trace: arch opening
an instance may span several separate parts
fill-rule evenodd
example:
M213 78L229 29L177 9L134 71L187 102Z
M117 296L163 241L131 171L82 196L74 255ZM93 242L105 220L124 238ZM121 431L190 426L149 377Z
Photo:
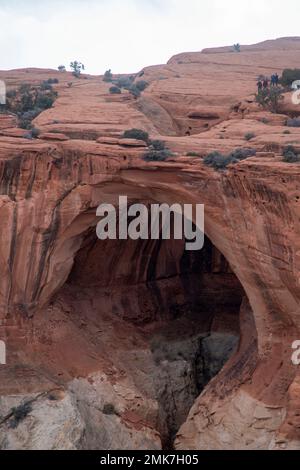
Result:
M239 320L240 305L245 294L243 288L224 257L206 236L202 251L185 251L185 240L98 240L94 224L83 233L81 245L74 259L73 266L66 282L53 301L52 307L62 306L77 324L89 329L92 322L96 338L96 346L107 359L107 354L114 368L131 377L135 387L145 396L157 403L156 414L150 419L132 403L124 412L126 416L134 411L145 419L149 419L158 431L164 448L170 448L178 430L185 420L195 400L212 378L216 376L237 349L240 337ZM120 349L119 354L111 348L114 341ZM112 326L112 335L102 331ZM85 448L90 445L88 436Z

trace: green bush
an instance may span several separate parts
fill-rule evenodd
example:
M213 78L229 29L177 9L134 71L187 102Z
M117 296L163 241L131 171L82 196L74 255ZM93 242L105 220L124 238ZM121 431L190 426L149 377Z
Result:
M46 109L47 109L51 108L55 100L55 99L54 95L47 95L39 94L37 97L36 102L35 104L37 108Z
M136 85L136 86L140 92L144 91L149 85L150 84L146 81L144 80L140 80L138 81L137 81L135 85Z
M58 69L60 72L65 72L66 71L66 67L64 65L60 65L59 64Z
M256 150L252 148L238 148L229 154L230 156L238 161L246 159L252 157L256 155Z
M120 88L122 88L129 89L132 85L134 78L135 77L129 76L118 77L114 82L114 84Z
M291 127L300 127L300 119L298 118L290 118L292 119L288 119L286 123L286 126Z
M11 91L7 91L6 96L7 99L11 99L16 97L17 95L17 91L15 90L9 90Z
M110 86L109 92L112 94L121 94L122 92L120 88L116 86L112 86L111 88Z
M296 153L296 152L295 148L292 145L286 146L283 151L283 161L287 163L296 163L300 162L300 155Z
M165 142L158 140L152 140L150 143L150 147L155 150L160 151L160 150L164 150L166 149L166 145Z
M32 120L36 118L43 110L51 107L57 97L57 92L53 90L51 83L57 83L57 79L51 79L44 81L38 86L31 86L27 84L22 84L18 90L14 90L7 98L6 109L18 115L19 122L19 127L29 130L32 128Z
M40 130L34 127L31 130L31 134L32 138L37 138L40 134Z
M239 52L237 53L241 52L241 47L239 43L235 43L237 44L234 44L233 48L235 52Z
M77 78L79 78L81 74L81 72L85 70L85 65L78 61L74 61L70 63L70 67L73 71L73 75Z
M24 403L24 404L17 406L19 407L14 407L12 410L12 417L10 421L9 422L9 427L15 429L27 416L32 410L32 407L30 403Z
M260 123L261 121L262 123L267 125L269 123L269 119L268 119L265 117L264 117L260 119Z
M186 156L191 157L200 157L201 155L200 153L196 152L187 152Z
M170 150L166 149L162 150L150 150L144 154L143 159L148 162L155 161L165 161L168 157L172 156L172 152Z
M47 81L48 84L58 84L59 82L60 81L56 78L49 78Z
M152 142L151 140L149 147L149 151L144 154L143 159L146 161L164 161L169 157L173 155L171 151L167 148L165 142L158 140L153 140Z
M255 134L253 132L250 132L246 133L244 137L246 141L249 141L253 139L254 137L255 139Z
M108 403L104 405L103 410L102 409L103 414L108 415L112 415L117 414L116 411L116 410L114 405L110 403Z
M224 169L230 164L238 163L240 161L253 156L257 154L255 149L241 148L234 151L227 155L222 154L216 151L209 154L204 158L204 164L213 168L217 170Z
M124 132L123 137L124 138L141 140L147 143L149 143L149 135L147 132L140 129L132 128L134 129L127 130Z
M47 81L43 81L40 86L42 88L40 89L44 91L48 90L52 90L53 88L51 83L49 83L48 79Z
M112 82L113 76L112 71L111 73L111 69L107 70L104 74L103 79L103 81L108 82Z
M282 76L280 81L283 86L291 86L294 81L299 80L300 80L300 69L285 69L283 72Z
M273 87L261 90L256 94L255 99L256 97L256 102L265 109L273 113L278 113L279 109L280 103L283 99L283 94L284 90L282 88L276 87Z
M140 96L141 92L139 88L134 84L132 84L128 89L129 92L136 98L138 98Z
M230 163L233 163L232 159L228 156L222 154L218 152L213 152L209 154L203 160L205 165L210 166L217 170L226 168Z

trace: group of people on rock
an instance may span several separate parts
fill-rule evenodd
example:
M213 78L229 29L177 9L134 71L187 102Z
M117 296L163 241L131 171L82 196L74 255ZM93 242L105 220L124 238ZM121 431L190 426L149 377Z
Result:
M279 81L280 79L278 74L276 73L271 76L271 80L267 77L260 79L259 80L257 84L258 89L259 93L261 91L269 88L269 86L276 87L279 85Z

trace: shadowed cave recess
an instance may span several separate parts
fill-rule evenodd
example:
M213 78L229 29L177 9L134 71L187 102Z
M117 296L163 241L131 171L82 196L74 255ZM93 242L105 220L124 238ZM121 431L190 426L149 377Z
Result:
M83 324L99 314L109 326L111 319L118 319L125 328L127 346L121 356L131 371L135 384L145 395L157 399L158 413L155 425L159 433L164 448L171 448L177 432L186 419L193 404L206 385L220 370L237 349L239 341L239 313L242 300L245 295L243 288L224 257L206 236L203 250L197 251L185 251L185 241L171 240L111 240L101 241L96 238L95 227L90 227L84 235L81 246L75 257L73 266L67 281L57 296L66 304L70 298L76 298L71 307L73 317L85 315ZM136 333L145 341L145 356L136 344ZM116 338L115 348L123 348ZM144 374L145 380L141 380L140 373ZM86 442L85 447L90 447L91 443Z

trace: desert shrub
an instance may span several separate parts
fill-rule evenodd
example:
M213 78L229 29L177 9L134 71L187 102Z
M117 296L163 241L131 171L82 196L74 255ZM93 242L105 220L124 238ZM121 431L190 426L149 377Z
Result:
M28 111L24 113L20 113L18 114L19 118L19 123L18 123L20 128L29 130L32 129L32 120L36 118L42 111L43 110L39 108L35 108L35 109Z
M259 105L273 113L278 113L279 109L280 103L283 99L283 94L284 90L282 88L276 87L272 87L270 88L261 90L255 95L256 101Z
M9 427L15 429L28 415L32 410L32 407L30 403L24 403L24 404L17 406L19 407L14 407L12 410L12 416L9 422Z
M111 88L110 86L109 92L112 94L121 94L122 92L120 88L116 86L112 86Z
M47 109L51 108L55 100L55 96L54 95L40 94L37 97L36 102L35 104L37 108L46 109Z
M67 85L70 89L73 85L73 82L68 82Z
M173 155L171 151L167 148L165 142L158 140L152 140L154 141L150 141L149 150L144 154L143 159L146 161L164 161L169 157Z
M153 161L165 161L168 157L172 156L172 152L168 149L160 150L156 150L152 149L150 150L144 154L143 159L148 162Z
M107 70L104 74L103 79L103 81L108 82L112 82L113 76L112 71L111 73L111 69Z
M138 98L140 96L141 92L139 88L134 84L132 84L128 89L129 92L136 98Z
M199 157L201 156L200 153L196 152L192 152L194 151L190 152L187 152L186 156L191 157Z
M23 94L30 91L31 87L28 83L24 83L20 85L19 90L20 93Z
M237 44L234 44L233 48L235 52L239 52L237 53L241 52L241 47L239 43L235 43Z
M17 110L21 112L26 112L32 110L35 106L35 99L33 95L30 90L24 89L24 91L21 91L21 88L20 90L21 98L19 104L17 104Z
M103 407L103 411L102 409L103 414L108 415L112 415L117 414L116 411L115 406L111 403L106 403Z
M7 91L6 96L7 99L11 99L16 97L17 93L17 91L15 90L9 90L11 91Z
M254 149L241 148L234 151L227 155L222 154L216 151L209 154L204 158L204 164L212 167L217 170L226 168L230 164L237 163L240 161L253 156L256 154L256 150Z
M32 138L37 138L40 134L40 130L37 128L33 127L31 130L31 134Z
M127 130L124 132L123 137L124 138L134 139L141 140L147 143L149 143L149 135L147 132L140 129L132 128L134 129Z
M286 135L290 134L292 133L288 130L286 130L282 133Z
M300 127L300 119L298 118L290 118L292 119L288 119L286 123L286 126L291 127Z
M78 61L74 61L70 63L70 67L73 71L73 75L77 78L79 78L82 71L85 70L85 65Z
M59 72L65 72L66 71L66 67L63 65L59 65L58 68Z
M19 127L29 130L32 128L31 122L45 109L51 108L57 96L57 92L53 90L52 86L49 80L53 83L57 79L50 79L42 82L39 86L31 86L27 84L21 85L18 90L15 90L7 99L7 104L6 108L17 115L19 120Z
M145 90L149 85L150 84L146 81L144 80L140 80L136 82L136 86L141 92Z
M235 150L229 154L230 156L231 157L239 161L242 160L252 157L256 155L256 150L252 148L240 148Z
M150 147L155 150L160 151L160 150L164 150L166 149L166 145L165 142L158 140L152 140L150 143Z
M285 69L282 74L281 80L280 80L282 85L284 86L288 86L292 85L293 82L297 80L300 80L300 69Z
M268 119L265 117L264 117L260 119L260 123L261 122L264 124L268 124L269 123L269 119Z
M133 76L125 76L117 78L114 82L114 84L120 88L122 88L129 89L132 85L134 78Z
M297 153L295 149L292 145L288 145L290 146L285 147L283 151L283 161L289 163L296 163L300 161L300 155L298 154Z
M225 168L231 163L233 163L232 159L227 155L224 155L218 152L213 152L209 154L203 160L205 165L210 166L217 170Z
M47 81L43 81L40 86L42 88L40 89L44 91L48 90L52 90L53 88L51 83L49 83L48 79Z
M249 133L246 133L244 137L246 141L248 141L252 140L255 136L256 135L252 132L247 132Z
M48 84L58 84L59 82L60 81L56 78L49 78L47 81Z
M26 130L30 130L32 127L31 121L23 118L20 118L18 124L20 128Z

